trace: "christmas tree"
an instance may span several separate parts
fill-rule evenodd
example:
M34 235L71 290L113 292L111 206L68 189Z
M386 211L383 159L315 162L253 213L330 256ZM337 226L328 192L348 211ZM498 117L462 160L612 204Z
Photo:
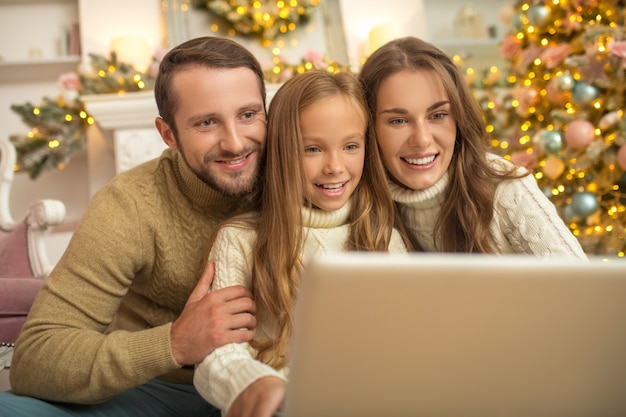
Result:
M539 185L555 205L561 216L589 255L625 257L626 247L626 120L624 116L626 84L626 55L625 2L621 0L561 0L545 1L518 1L509 9L510 27L500 46L502 55L510 65L507 76L497 84L501 87L488 89L479 98L485 111L492 138L493 151L533 170Z

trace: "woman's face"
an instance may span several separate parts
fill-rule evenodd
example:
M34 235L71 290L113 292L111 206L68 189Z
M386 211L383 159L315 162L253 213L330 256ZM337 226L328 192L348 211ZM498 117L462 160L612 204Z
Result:
M421 69L414 71L402 71L394 74L382 81L378 92L375 119L375 128L384 164L395 183L414 190L422 190L430 187L442 178L450 165L453 154L456 137L456 123L452 114L450 101L440 78L434 70Z

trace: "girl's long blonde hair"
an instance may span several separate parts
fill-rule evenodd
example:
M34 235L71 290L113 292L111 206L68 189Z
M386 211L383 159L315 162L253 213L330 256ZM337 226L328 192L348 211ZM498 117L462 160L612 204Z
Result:
M363 92L355 75L345 72L334 74L320 70L314 70L293 77L284 83L271 100L268 117L268 131L261 189L256 204L259 215L255 222L258 234L254 248L251 287L257 306L258 321L268 321L274 324L272 331L276 337L266 342L255 340L252 344L258 351L258 359L278 369L287 364L287 349L292 333L294 309L297 296L299 278L302 268L303 231L302 206L307 204L305 197L305 177L303 166L304 147L300 127L299 115L307 107L324 99L337 95L342 95L348 98L363 116L363 129L365 133L369 118ZM358 251L388 251L392 230L398 219L386 182L386 178L375 140L366 136L364 169L361 180L354 192L349 220L351 225L349 238L344 249Z

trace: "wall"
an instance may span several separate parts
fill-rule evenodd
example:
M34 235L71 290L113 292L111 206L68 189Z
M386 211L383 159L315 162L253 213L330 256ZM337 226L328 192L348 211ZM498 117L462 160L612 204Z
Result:
M478 0L474 1L460 0L387 0L381 8L381 0L341 0L343 17L351 66L358 67L363 59L371 52L369 45L369 36L372 29L382 26L383 31L388 37L407 36L415 36L437 44L446 50L450 48L453 53L465 49L477 51L484 49L488 50L490 59L497 58L497 40L507 31L507 25L502 22L500 16L513 2L512 0ZM496 37L490 40L486 29L484 38L480 42L476 39L459 39L455 31L455 21L463 7L471 7L483 20L485 28L493 26Z
M166 43L166 24L164 15L161 9L161 0L135 0L131 1L115 0L100 1L86 0L79 0L79 7L81 26L81 39L83 47L82 53L83 59L87 59L87 54L91 52L107 55L109 51L110 42L115 38L121 36L137 36L146 40L151 50L155 50Z
M370 30L382 25L387 26L389 35L410 35L425 38L427 34L424 15L425 3L432 3L427 0L393 0L385 1L382 8L380 0L341 0L343 20L350 60L349 64L354 67L360 67L362 59L371 53L368 43Z
M148 41L150 48L154 50L163 44L165 37L165 24L160 2L153 0L137 0L132 2L117 0L110 0L106 2L96 2L89 0L78 0L78 18L81 24L82 62L89 62L88 53L109 54L109 42L116 37L128 35L139 35ZM47 198L59 199L65 203L67 211L66 222L72 224L79 219L87 206L93 191L90 186L91 180L101 184L110 178L92 178L99 173L90 171L88 164L88 148L77 154L63 170L43 172L37 180L31 180L26 173L16 173L11 195L11 210L15 217L19 217L34 199ZM10 105L28 102L37 103L45 96L54 97L58 94L57 81L58 75L41 74L37 82L0 83L0 140L7 140L10 134L27 132L29 128L22 123L18 115L10 110ZM99 157L112 160L112 148L105 137L99 143L90 144L103 150ZM54 8L54 1L49 4L34 4L19 7ZM61 2L56 7L65 12L71 2ZM4 22L0 15L0 27L4 27L2 35L10 22ZM20 51L16 51L14 56L19 56ZM34 39L31 44L37 45Z

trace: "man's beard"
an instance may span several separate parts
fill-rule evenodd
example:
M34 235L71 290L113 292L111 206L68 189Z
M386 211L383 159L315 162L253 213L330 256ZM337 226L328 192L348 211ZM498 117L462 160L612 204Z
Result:
M221 194L227 197L242 197L251 193L256 187L259 181L260 175L262 155L260 146L256 146L245 149L244 155L249 154L253 152L257 152L257 163L254 171L250 174L239 171L230 173L224 173L216 174L209 168L211 161L225 159L236 159L241 155L236 155L228 153L217 155L206 154L203 159L203 166L199 169L192 167L188 162L184 152L181 148L181 154L185 162L191 171L202 181L211 188Z
M205 168L198 170L191 168L195 175L207 185L224 196L231 197L242 197L249 194L255 189L259 179L259 164L251 175L240 172L236 172L228 175L228 180L224 180L223 178L218 178Z

